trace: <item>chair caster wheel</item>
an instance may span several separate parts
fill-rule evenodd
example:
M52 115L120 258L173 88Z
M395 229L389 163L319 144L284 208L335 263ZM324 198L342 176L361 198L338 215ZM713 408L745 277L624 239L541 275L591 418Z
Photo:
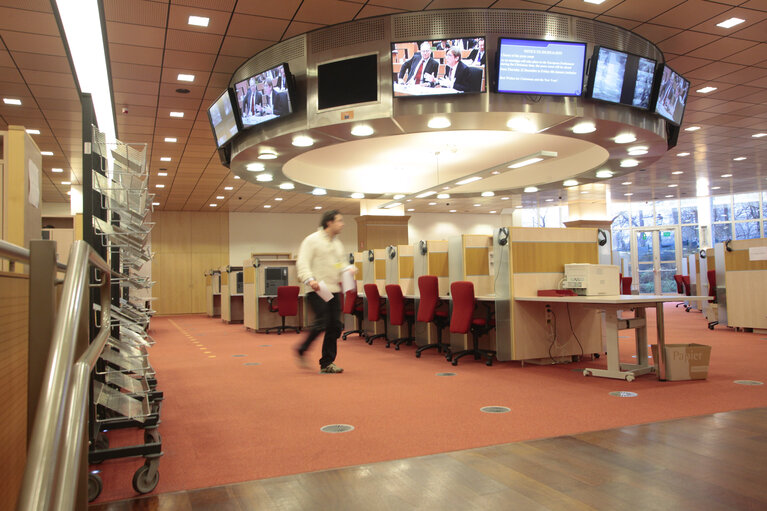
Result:
M457 366L458 364L458 360L456 359L457 360L452 360L452 362L451 362L453 366Z
M416 358L420 358L421 354L421 353L417 351L415 354Z
M395 350L398 350L396 351L400 350L400 349L399 345L395 345Z
M486 363L487 366L492 366L492 360L488 360Z

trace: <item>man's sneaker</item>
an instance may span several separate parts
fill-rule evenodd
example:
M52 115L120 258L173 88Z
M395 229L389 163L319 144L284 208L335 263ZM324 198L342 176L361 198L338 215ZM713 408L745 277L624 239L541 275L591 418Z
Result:
M310 368L309 364L304 355L300 350L296 350L295 352L296 356L296 361L297 365L301 368L308 369Z
M344 369L337 366L333 363L332 363L327 366L323 368L321 368L320 372L322 373L335 374L342 373Z

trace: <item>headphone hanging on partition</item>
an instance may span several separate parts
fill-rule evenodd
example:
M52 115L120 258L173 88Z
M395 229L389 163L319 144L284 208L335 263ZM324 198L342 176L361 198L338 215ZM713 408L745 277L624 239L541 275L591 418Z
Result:
M602 246L606 245L608 239L606 231L601 228L597 230L597 236L598 246Z
M369 262L373 262L375 258L373 250L368 250L368 260Z
M425 240L421 240L420 242L419 240L419 251L421 255L425 255L427 252L427 243Z
M396 248L392 245L391 245L387 247L387 251L389 258L393 260L396 256Z
M705 259L707 257L705 249L701 249L699 252L699 255L701 259Z
M509 231L507 227L500 227L498 233L498 242L499 246L503 246L507 244L508 243Z
M352 252L351 251L348 255L348 260L349 264L354 264L355 260L354 253Z

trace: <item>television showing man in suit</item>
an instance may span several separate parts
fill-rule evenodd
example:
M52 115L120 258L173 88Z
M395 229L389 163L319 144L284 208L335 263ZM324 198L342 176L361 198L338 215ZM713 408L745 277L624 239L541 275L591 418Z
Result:
M473 48L467 59L472 61L472 66L485 66L486 62L485 43L484 38L477 38L477 46Z
M420 44L420 52L415 53L412 58L403 63L398 74L398 82L401 84L410 84L431 86L435 83L439 69L439 63L432 57L431 42L425 41Z
M290 95L290 75L286 64L281 64L272 68L238 82L234 86L241 123L243 128L248 128L267 121L293 113Z
M273 83L274 79L269 78L263 84L263 89L258 94L256 100L257 108L260 115L270 115L281 116L290 113L291 109L287 92L277 92L273 87Z
M258 94L256 78L255 77L251 77L248 82L248 88L243 99L241 109L243 117L247 117L257 115L257 102L256 102Z
M482 78L483 68L471 68L461 61L461 50L455 47L451 47L445 54L445 61L446 67L444 76L439 79L439 83L442 87L449 88L462 92L482 92Z

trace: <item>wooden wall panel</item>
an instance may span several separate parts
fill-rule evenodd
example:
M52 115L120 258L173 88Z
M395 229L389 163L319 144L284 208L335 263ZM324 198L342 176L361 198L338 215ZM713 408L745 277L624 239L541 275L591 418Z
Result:
M376 280L386 279L386 259L376 259L374 262L374 274Z
M27 400L28 324L29 278L25 275L0 273L0 352L0 385L4 392L3 404L0 408L0 459L3 465L3 476L0 480L0 494L4 503L0 507L8 506L7 509L15 509L15 503L23 476L26 459L27 429Z
M204 313L206 309L205 282L204 273L212 268L218 268L229 264L229 213L171 212L154 212L152 221L156 222L152 232L152 249L155 253L155 258L152 264L152 279L157 282L152 292L157 298L153 305L158 314L175 314Z
M512 243L513 273L550 273L555 272L564 273L564 263L587 263L598 264L598 246L596 242L530 242Z
M428 275L435 275L439 277L449 277L448 252L428 252Z
M767 261L751 261L749 258L749 250L736 250L731 252L725 252L725 267L726 271L742 271L767 270Z
M399 279L413 279L414 275L414 260L413 256L404 256L400 255L399 272Z
M465 276L485 276L489 275L489 247L477 248L472 248L468 247L464 249L464 256Z

